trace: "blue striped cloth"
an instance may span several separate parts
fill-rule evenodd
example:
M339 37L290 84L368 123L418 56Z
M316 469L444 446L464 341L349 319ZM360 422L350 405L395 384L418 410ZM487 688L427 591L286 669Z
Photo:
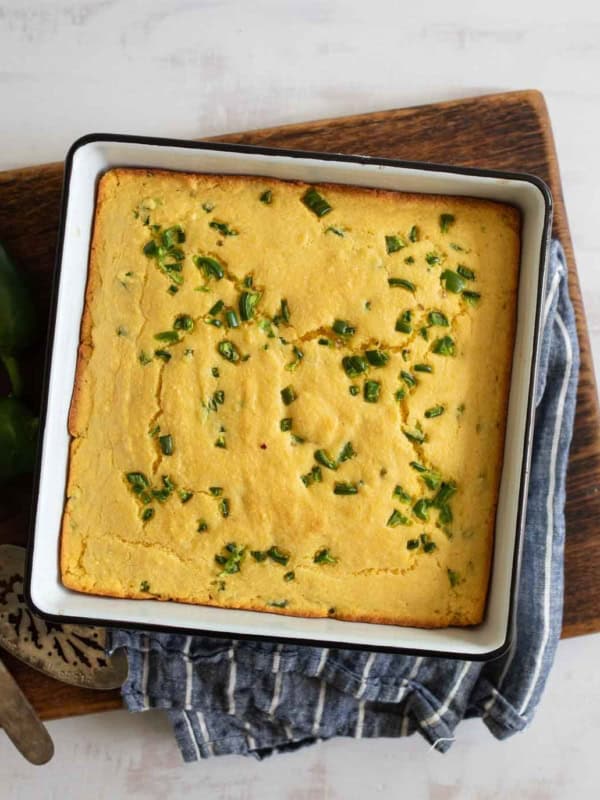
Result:
M536 418L533 455L516 615L516 631L511 648L503 658L486 663L350 651L303 646L118 630L112 633L110 648L127 647L130 674L122 689L125 704L132 712L158 708L167 710L185 761L232 753L261 757L336 736L367 737L399 737L418 731L441 751L446 751L454 740L456 726L465 717L480 716L495 737L502 739L524 729L533 717L553 660L561 628L563 579L565 476L574 415L578 370L578 346L574 316L568 293L566 261L559 242L551 246L539 380L536 390Z

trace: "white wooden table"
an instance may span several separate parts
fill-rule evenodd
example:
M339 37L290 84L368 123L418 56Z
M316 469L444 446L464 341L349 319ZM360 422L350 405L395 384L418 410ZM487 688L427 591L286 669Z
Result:
M597 233L600 208L598 131L600 124L600 5L587 0L564 3L507 1L497 4L459 0L424 3L294 0L170 0L121 2L113 0L3 0L0 9L0 169L62 159L70 142L84 132L103 131L193 137L512 89L539 88L545 93L554 125L566 198L598 374L600 365L600 238ZM338 740L264 762L231 757L183 766L166 721L160 714L134 715L120 712L50 723L57 754L49 766L35 769L19 759L0 732L0 796L3 800L93 798L160 800L190 796L215 800L312 800L402 796L435 800L518 797L583 799L597 795L598 775L596 745L600 722L600 635L562 642L545 696L530 730L505 743L497 743L477 720L460 725L452 750L445 756L430 752L422 739L363 741Z

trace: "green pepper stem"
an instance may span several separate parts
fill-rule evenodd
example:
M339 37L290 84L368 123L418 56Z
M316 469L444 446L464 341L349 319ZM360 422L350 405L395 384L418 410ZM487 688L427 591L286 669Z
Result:
M23 388L23 382L20 368L16 358L10 354L0 353L0 358L8 374L12 389L12 395L19 398L22 394Z

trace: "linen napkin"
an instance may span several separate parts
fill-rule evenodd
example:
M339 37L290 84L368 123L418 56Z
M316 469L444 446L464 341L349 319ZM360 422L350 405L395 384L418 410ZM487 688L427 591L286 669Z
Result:
M479 716L495 737L502 739L524 729L532 719L551 668L562 624L565 480L575 407L579 357L574 315L568 293L566 260L559 242L551 244L547 291L543 308L541 364L535 397L536 407L533 453L512 648L502 658L486 663L260 642L117 630L110 637L110 650L127 647L130 674L121 691L126 705L132 712L156 708L167 709L184 761L232 753L261 757L336 736L365 737L399 737L418 732L443 752L451 746L457 725L465 717Z

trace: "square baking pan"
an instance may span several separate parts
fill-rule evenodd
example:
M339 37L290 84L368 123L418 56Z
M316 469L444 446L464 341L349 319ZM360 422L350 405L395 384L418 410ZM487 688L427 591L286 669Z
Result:
M549 188L535 176L364 157L276 150L246 146L100 134L93 134L77 140L67 154L48 349L31 533L26 592L31 607L39 615L55 621L206 634L467 658L473 660L498 657L510 644L519 572L520 542L524 524L532 434L534 398L552 206ZM411 192L484 198L517 205L523 217L517 323L504 453L488 599L484 621L477 626L424 629L329 619L292 617L267 613L178 603L101 597L70 591L62 585L59 572L59 540L66 485L69 445L67 422L74 382L98 179L106 170L116 167L138 167L202 173L255 175L320 183L327 182Z

